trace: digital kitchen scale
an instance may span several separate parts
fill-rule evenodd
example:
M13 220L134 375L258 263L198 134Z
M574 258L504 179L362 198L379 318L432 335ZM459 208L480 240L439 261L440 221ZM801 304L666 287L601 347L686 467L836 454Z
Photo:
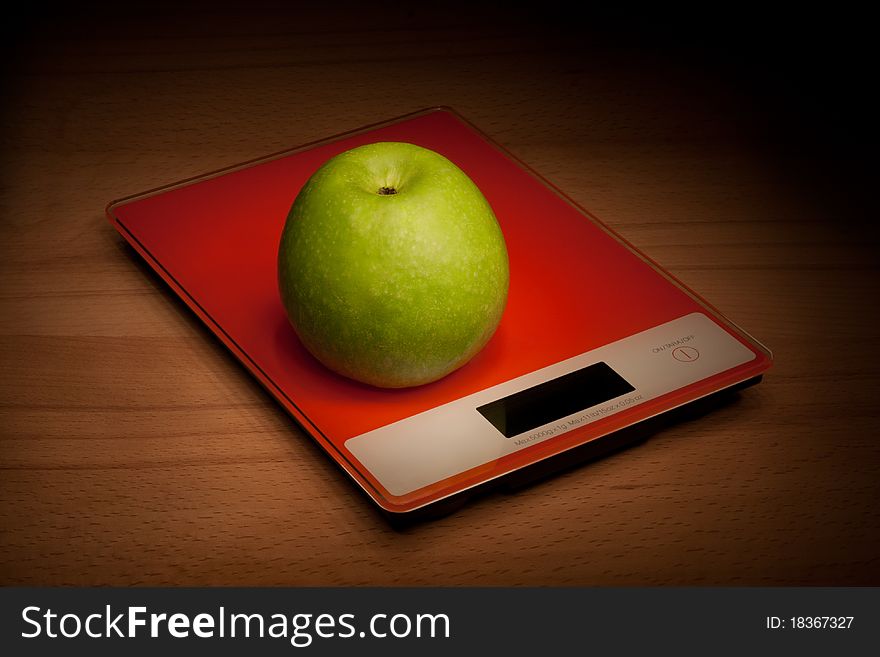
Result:
M382 509L396 514L414 511L608 437L721 390L757 381L772 362L768 350L450 108L435 107L110 203L106 214L119 232L318 443ZM500 326L487 346L465 366L437 382L410 389L381 389L351 381L326 369L303 348L287 319L278 294L276 271L278 241L291 204L308 177L329 158L352 147L379 141L406 141L440 152L464 170L483 192L493 208L505 236L510 260L510 293Z

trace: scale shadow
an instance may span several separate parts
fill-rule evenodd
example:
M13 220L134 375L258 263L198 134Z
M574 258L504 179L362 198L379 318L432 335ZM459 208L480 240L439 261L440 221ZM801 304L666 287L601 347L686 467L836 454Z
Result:
M542 484L552 477L586 466L590 463L641 444L662 431L676 425L699 419L722 407L737 404L742 389L760 382L763 376L759 376L618 431L521 469L478 487L452 496L423 508L403 514L390 513L377 507L365 492L356 486L364 505L394 531L412 531L420 526L451 515L469 505L492 495L517 495ZM161 292L199 334L240 373L250 386L267 400L268 404L307 437L307 433L293 417L286 413L267 390L250 373L247 369L136 251L125 240L115 239L115 232L107 231L108 237L120 253L132 262L157 291ZM304 441L313 455L328 465L327 474L336 478L341 485L352 487L352 483L324 451L312 439Z

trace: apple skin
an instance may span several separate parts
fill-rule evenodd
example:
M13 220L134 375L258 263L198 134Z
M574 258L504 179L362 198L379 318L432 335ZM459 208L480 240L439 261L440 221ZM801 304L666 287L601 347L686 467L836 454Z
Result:
M290 322L307 350L331 370L356 380L383 388L409 387L435 381L465 364L487 344L502 317L509 284L509 264L504 238L490 205L472 180L450 160L431 150L404 142L378 142L351 149L328 160L308 180L295 199L282 232L278 257L279 292Z

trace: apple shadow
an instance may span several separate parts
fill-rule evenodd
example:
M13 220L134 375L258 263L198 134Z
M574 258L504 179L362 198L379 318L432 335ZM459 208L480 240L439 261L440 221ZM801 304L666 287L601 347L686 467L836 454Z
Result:
M351 387L353 392L359 390L367 393L374 388L367 385L347 378L335 372L324 365L308 351L284 313L278 314L276 305L266 310L268 318L267 325L275 327L268 332L273 336L274 350L282 362L287 364L291 369L295 369L299 374L315 380L328 378L333 386Z

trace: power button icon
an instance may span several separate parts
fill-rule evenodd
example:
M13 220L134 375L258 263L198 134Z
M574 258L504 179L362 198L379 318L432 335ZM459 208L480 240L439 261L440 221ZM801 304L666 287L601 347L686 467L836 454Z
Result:
M686 346L684 347L678 347L673 350L672 354L675 359L682 362L693 362L699 358L699 351L693 347Z

